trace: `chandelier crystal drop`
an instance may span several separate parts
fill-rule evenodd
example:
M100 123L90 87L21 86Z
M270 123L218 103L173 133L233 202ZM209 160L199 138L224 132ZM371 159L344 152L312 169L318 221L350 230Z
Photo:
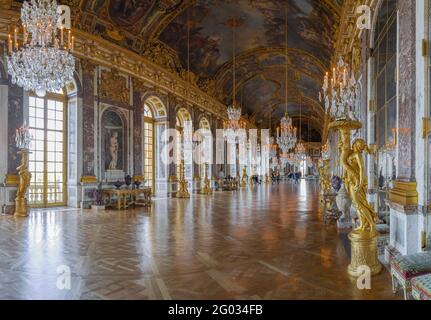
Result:
M360 101L360 87L359 83L355 78L353 71L350 70L349 65L345 63L341 56L340 56L337 66L333 68L330 76L329 72L326 72L323 83L322 90L319 95L319 99L321 103L324 103L326 113L335 120L347 119L348 120L357 120L356 110L358 110Z
M12 83L24 88L27 91L33 91L40 96L44 96L48 92L55 92L60 90L68 83L72 81L75 68L75 60L72 54L74 47L74 40L69 29L66 36L64 28L57 26L61 16L58 9L58 6L55 0L32 0L24 2L21 12L22 30L23 35L22 44L20 48L18 37L18 29L14 28L14 36L9 35L8 44L9 53L7 58L8 66L8 73L11 75Z

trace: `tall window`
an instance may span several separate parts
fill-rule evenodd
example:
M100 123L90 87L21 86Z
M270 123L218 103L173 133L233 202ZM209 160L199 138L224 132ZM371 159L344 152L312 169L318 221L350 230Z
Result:
M66 124L65 117L66 112L65 107L65 96L60 93L50 93L44 98L37 97L32 95L29 98L29 126L34 138L29 159L29 169L32 175L29 191L29 205L36 207L60 206L66 204L66 179L65 174L66 162L65 128Z
M144 147L143 145L144 155L144 177L146 181L148 186L154 188L154 117L152 111L148 105L144 105L144 114L143 139Z

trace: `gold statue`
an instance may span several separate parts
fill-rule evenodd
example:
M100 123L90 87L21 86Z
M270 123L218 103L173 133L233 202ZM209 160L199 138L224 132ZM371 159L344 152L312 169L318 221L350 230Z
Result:
M323 194L327 194L330 193L331 187L330 177L329 168L329 164L330 160L324 160L323 163L323 165L318 168L319 173L320 177L320 183L321 189Z
M202 190L201 189L201 194L208 195L212 194L211 186L210 185L210 181L208 177L208 173L209 165L207 162L205 165L205 171L204 186Z
M340 141L339 145L340 151L340 162L344 170L344 174L343 181L358 215L360 223L359 227L349 234L349 238L351 242L351 263L348 268L348 273L353 276L360 276L363 272L363 266L367 266L370 270L372 276L380 273L382 267L378 260L377 249L377 234L376 229L377 215L368 202L366 198L367 182L363 157L363 151L370 152L370 148L368 147L363 139L357 139L351 147L351 132L359 129L363 126L360 122L351 120L338 120L330 123L329 129L335 129L339 131Z
M31 180L31 174L28 169L29 151L27 150L22 150L17 153L21 155L21 165L17 168L19 175L19 181L17 193L15 201L16 204L14 216L27 217L28 215L28 210L26 194Z
M247 168L245 165L243 168L241 183L241 187L244 188L245 188L245 187L247 183Z
M353 143L352 150L342 149L341 158L345 172L344 183L345 181L346 188L350 195L357 212L360 224L356 231L363 232L375 232L376 224L378 220L377 214L371 206L366 198L367 182L363 157L363 152L365 151L371 155L371 151L363 139L358 139Z
M186 199L190 198L190 195L188 191L188 183L185 179L185 167L184 160L181 160L179 171L180 171L179 188L179 190L176 195L177 198L182 198Z

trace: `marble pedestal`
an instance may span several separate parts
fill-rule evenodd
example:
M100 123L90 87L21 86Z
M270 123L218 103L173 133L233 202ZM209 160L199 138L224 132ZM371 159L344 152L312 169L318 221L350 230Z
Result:
M398 252L403 255L408 255L420 252L421 251L421 247L418 212L416 206L403 206L390 201L388 201L390 209L390 237L389 246Z

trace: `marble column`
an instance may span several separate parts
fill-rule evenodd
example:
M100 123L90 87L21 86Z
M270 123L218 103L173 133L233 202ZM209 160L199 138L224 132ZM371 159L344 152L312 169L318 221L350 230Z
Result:
M144 170L143 169L143 165L142 152L143 154L142 145L142 129L143 103L141 97L141 93L135 90L133 93L133 138L133 162L134 174L133 172L135 178L142 178ZM157 156L154 153L153 156Z
M96 159L95 158L95 138L94 134L95 118L94 110L95 106L95 80L96 66L89 61L83 60L81 63L82 67L83 107L82 114L83 112L83 181L96 180L95 163Z

